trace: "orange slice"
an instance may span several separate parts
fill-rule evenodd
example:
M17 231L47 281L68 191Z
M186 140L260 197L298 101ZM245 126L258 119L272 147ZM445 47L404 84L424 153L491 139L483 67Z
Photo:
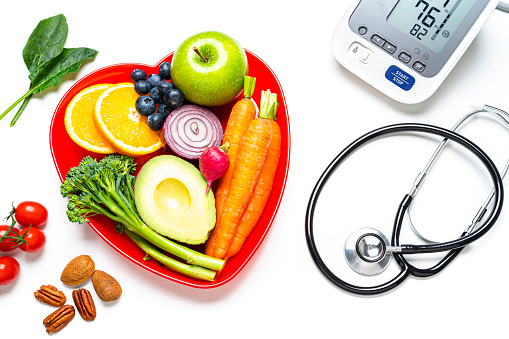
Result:
M97 100L94 113L94 117L96 125L103 135L119 153L136 157L154 152L163 146L159 133L151 130L146 122L146 118L138 114L135 108L135 103L139 95L135 92L133 83L119 83L108 88L103 92Z
M68 134L73 141L80 146L90 151L103 154L110 154L115 152L111 145L102 135L95 125L93 116L97 99L112 84L100 84L88 87L79 92L71 101L67 107L64 119L65 127Z

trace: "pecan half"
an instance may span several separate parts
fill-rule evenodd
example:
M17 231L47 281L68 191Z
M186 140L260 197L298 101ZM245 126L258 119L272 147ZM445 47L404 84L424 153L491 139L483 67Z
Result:
M94 302L91 295L89 291L83 288L78 289L72 292L72 296L77 309L82 318L87 321L93 321L96 317L96 310Z
M64 305L49 315L43 320L43 325L46 327L46 331L49 335L60 331L74 318L75 312L74 306L70 305Z
M60 306L64 305L67 299L64 293L60 291L52 285L42 285L40 289L35 292L34 293L35 298L40 301L44 303L48 304L52 306Z

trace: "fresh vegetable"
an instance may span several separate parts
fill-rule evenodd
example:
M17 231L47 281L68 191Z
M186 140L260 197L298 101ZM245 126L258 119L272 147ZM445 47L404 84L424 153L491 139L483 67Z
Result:
M223 135L222 125L216 115L209 110L203 107L195 105L185 105L173 111L170 117L166 119L163 127L164 131L164 139L173 152L186 159L198 159L203 151L208 148L214 146L220 146Z
M48 219L48 212L46 208L41 204L37 202L33 201L25 201L18 204L14 210L14 217L19 224L24 227L34 226L35 227L41 227L45 225Z
M16 280L20 272L20 267L19 263L15 258L7 256L2 256L0 259L0 285L8 285Z
M4 238L3 239L0 243L0 252L9 252L13 250L20 245L17 240L20 238L20 237L18 229L14 228L10 228L12 227L8 225L0 225L0 238Z
M120 230L126 229L147 240L147 246L157 251L156 247L173 255L184 260L187 264L182 266L182 273L198 278L202 276L196 276L194 265L198 265L211 270L220 271L224 265L224 261L210 257L169 240L149 228L138 215L134 201L134 173L136 166L132 157L120 155L108 155L99 162L89 156L83 158L79 165L69 170L61 186L61 195L69 199L67 214L70 221L82 223L88 221L87 217L97 215L104 215L116 222ZM144 246L143 251L147 252L148 247ZM154 259L162 261L158 255Z
M0 120L12 110L16 106L23 101L22 105L11 121L11 128L15 124L24 110L33 94L39 93L51 86L57 86L62 80L65 75L72 72L77 72L85 60L95 58L98 52L92 49L86 48L63 48L68 32L68 28L65 16L61 14L41 21L34 30L28 40L23 51L23 57L26 65L30 73L29 75L30 83L29 91L19 99L0 115Z
M268 152L259 178L249 203L237 228L235 236L227 253L227 258L231 257L238 253L242 247L247 237L251 232L257 223L265 207L272 189L273 184L281 152L281 132L278 124L275 120L277 105L277 96L269 91L262 91L261 100L260 118L265 119L272 124L272 136Z
M207 180L207 185L206 189L205 194L207 194L213 182L221 177L225 174L228 169L230 165L230 160L227 154L228 148L228 142L220 147L214 146L207 149L202 153L199 159L199 165L200 171L205 179Z
M223 143L228 143L229 147L228 152L230 163L228 170L218 181L218 185L215 193L217 217L219 221L224 204L227 200L240 141L249 124L255 117L257 110L256 104L252 99L256 81L256 78L244 76L244 91L243 98L236 103L233 107L224 133ZM205 248L206 255L212 255L218 228L216 227L211 234Z
M227 253L235 235L240 220L250 200L264 164L271 141L272 133L272 125L269 120L258 118L251 121L242 138L239 147L231 182L228 198L223 208L217 226L218 230L216 235L213 256L217 258L223 259Z
M46 237L44 232L40 229L36 227L26 227L20 231L20 235L24 237L25 243L21 244L19 247L22 251L30 253L34 253L38 252L43 249L46 243Z

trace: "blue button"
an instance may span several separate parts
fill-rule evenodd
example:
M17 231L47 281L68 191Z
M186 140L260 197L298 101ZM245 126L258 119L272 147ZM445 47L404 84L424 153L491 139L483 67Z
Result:
M399 87L406 91L410 90L413 86L415 82L415 78L410 75L396 66L392 64L388 69L385 74L386 79L387 79Z

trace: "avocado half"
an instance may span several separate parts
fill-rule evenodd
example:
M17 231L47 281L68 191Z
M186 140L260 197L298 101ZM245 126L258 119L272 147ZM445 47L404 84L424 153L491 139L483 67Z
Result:
M205 195L207 183L199 170L190 163L178 157L170 155L161 155L153 158L144 164L137 176L135 184L135 202L138 212L145 223L157 233L180 242L191 244L201 244L205 242L215 225L216 219L215 199L211 190Z

